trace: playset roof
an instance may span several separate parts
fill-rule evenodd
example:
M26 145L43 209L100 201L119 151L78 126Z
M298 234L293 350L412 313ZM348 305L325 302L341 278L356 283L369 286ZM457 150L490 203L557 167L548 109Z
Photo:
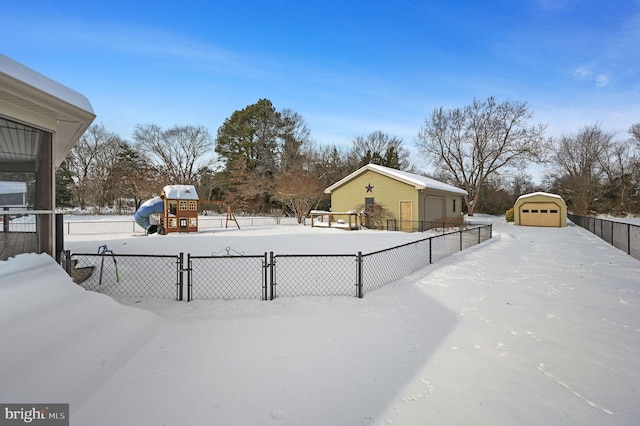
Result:
M163 188L163 192L165 196L165 199L190 200L199 200L199 198L195 188L193 185L168 185Z

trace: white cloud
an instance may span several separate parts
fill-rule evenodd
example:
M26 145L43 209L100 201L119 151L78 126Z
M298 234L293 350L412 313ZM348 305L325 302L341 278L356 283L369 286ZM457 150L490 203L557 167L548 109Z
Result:
M609 75L605 73L600 73L593 70L591 66L582 66L575 69L572 75L579 80L582 80L590 82L594 82L596 87L604 87L608 86L609 82Z
M596 86L599 87L605 87L608 85L609 81L609 77L605 74L600 74L596 76Z
M574 76L578 77L579 78L586 78L592 75L593 73L586 67L578 67L574 72Z

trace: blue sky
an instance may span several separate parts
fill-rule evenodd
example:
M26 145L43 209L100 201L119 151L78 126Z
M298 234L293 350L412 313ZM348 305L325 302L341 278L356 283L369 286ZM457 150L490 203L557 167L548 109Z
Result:
M206 125L214 137L218 128L233 112L266 97L279 109L290 108L303 116L316 143L347 145L353 137L379 130L401 139L410 148L426 117L437 107L454 108L470 104L474 98L527 101L535 115L533 122L548 124L548 137L577 132L584 125L596 123L624 138L630 125L640 122L640 0L375 1L200 1L15 1L3 0L0 52L88 96L98 116L96 122L129 139L136 124L155 123L165 128L177 124Z

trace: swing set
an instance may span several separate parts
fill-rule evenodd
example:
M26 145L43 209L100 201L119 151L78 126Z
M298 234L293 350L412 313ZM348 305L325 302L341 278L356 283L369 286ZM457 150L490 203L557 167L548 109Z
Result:
M221 201L217 200L219 201L210 201L210 203L220 206L226 207L226 219L225 228L228 228L229 222L230 221L234 221L238 229L240 229L240 226L233 212L231 204L226 201Z

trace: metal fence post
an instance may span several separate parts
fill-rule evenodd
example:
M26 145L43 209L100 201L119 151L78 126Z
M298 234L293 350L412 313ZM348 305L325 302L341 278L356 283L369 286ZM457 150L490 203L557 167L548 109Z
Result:
M604 229L604 221L600 219L598 219L597 222L598 223L600 224L600 232L599 237L602 239L604 239L604 232L603 227Z
M55 245L54 249L56 262L59 264L61 260L60 258L61 254L64 249L64 227L63 214L59 213L55 213Z
M70 250L66 250L64 251L65 255L65 264L64 266L66 271L68 275L71 275L72 264L71 261L71 252Z
M359 251L356 258L357 269L356 272L356 281L357 298L363 298L363 281L362 277L363 267L363 258L362 253L363 252Z
M460 236L459 241L460 245L459 243L460 250L458 251L462 251L463 249L463 231L458 231Z
M428 239L429 243L429 264L432 264L432 237Z
M614 222L612 221L610 222L611 226L611 245L614 245L615 247L614 240Z
M269 265L268 261L267 252L264 253L263 266L263 295L262 297L264 301L268 300L268 275Z
M187 300L188 302L192 301L192 278L193 280L192 273L192 262L190 253L188 253L187 256L187 269L186 267L187 273Z
M184 270L184 253L180 252L178 258L178 266L177 264L178 269L178 273L177 294L177 300L182 302L183 298L183 292L184 276L183 278Z
M270 251L270 276L269 280L270 292L270 297L269 295L270 300L273 300L276 296L276 284L275 280L276 276L275 271L275 260L274 253Z
M631 255L631 225L629 224L626 225L627 229L627 254L630 255Z

